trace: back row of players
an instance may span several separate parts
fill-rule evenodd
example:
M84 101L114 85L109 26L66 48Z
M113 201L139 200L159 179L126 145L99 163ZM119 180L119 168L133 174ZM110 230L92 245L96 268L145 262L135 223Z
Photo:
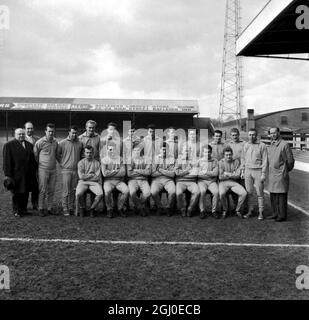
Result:
M68 137L58 143L55 137L55 125L47 124L44 138L39 139L33 135L33 124L29 122L25 124L25 130L18 129L16 134L25 135L25 139L34 145L34 155L38 165L38 207L40 215L43 216L51 212L56 184L56 162L59 162L62 172L62 206L64 215L73 214L75 205L75 214L85 215L85 193L89 188L95 196L90 209L90 214L94 216L96 207L104 197L108 217L112 218L115 213L113 206L117 203L117 211L122 216L126 216L128 203L143 217L149 213L149 200L157 209L159 215L164 213L170 216L174 213L175 204L183 217L190 217L198 203L201 218L207 217L206 193L208 189L212 195L211 215L216 218L220 217L218 213L222 207L221 218L226 218L229 211L229 203L227 195L231 190L237 203L235 210L237 216L247 218L253 215L255 203L254 188L256 192L258 201L258 220L264 220L264 182L268 179L268 189L271 193L272 217L279 221L285 221L287 213L288 172L294 167L293 155L287 143L282 140L278 128L271 128L270 133L272 142L269 148L257 139L257 129L249 129L248 134L248 142L241 141L238 129L233 128L230 133L230 141L222 143L222 131L215 130L213 141L209 143L196 142L196 128L188 129L188 141L178 143L175 137L176 129L171 127L167 131L166 141L155 135L155 125L148 125L148 135L142 139L136 135L134 128L130 128L127 137L121 141L116 133L116 123L109 123L104 138L96 133L96 121L89 120L86 124L86 131L78 137L78 127L70 126ZM167 192L167 207L162 205L161 196L163 190ZM242 206L248 196L248 211L243 214ZM113 190L118 190L120 196L114 201ZM32 204L36 207L36 191L32 195ZM191 193L187 204L186 192Z

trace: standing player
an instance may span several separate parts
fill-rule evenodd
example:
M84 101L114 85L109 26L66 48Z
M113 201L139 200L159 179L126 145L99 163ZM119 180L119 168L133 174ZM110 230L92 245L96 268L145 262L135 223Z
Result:
M188 153L188 157L189 161L197 162L198 160L199 154L197 138L196 129L194 128L190 128L188 131L188 141L187 145Z
M240 210L246 198L247 194L246 190L238 183L240 177L241 171L241 165L239 159L233 159L233 150L229 147L225 147L224 152L224 159L219 160L219 193L223 209L222 216L223 220L227 217L228 203L226 195L229 190L233 192L238 195L238 200L236 208L236 212L237 216L242 217Z
M108 147L111 143L114 147L114 153L119 157L121 154L122 145L121 140L119 134L117 130L117 125L113 122L109 122L107 125L107 129L102 132L100 141L100 157L101 159L105 157L106 157L107 153ZM104 135L103 137L102 135L103 133Z
M246 189L248 193L248 203L249 209L248 213L243 218L248 218L253 215L254 207L254 186L258 197L258 206L259 212L258 219L263 221L264 217L263 213L264 211L264 184L266 177L266 172L268 164L268 159L267 150L265 144L257 140L257 130L254 128L249 130L248 135L249 141L244 145L243 152L242 161L243 167L241 176L244 177Z
M58 157L62 171L62 180L63 184L62 195L62 205L64 217L74 213L75 193L76 188L78 181L77 165L81 158L83 147L82 143L78 140L78 128L73 125L69 129L69 133L68 137L60 142L58 148Z
M128 136L124 139L123 140L123 159L125 164L127 164L131 162L132 155L133 145L138 145L141 143L141 139L136 135L135 134L135 127L133 126L129 128L128 132Z
M228 146L232 149L233 153L233 159L238 159L241 161L242 154L244 145L245 143L244 141L240 139L240 134L238 129L236 128L232 128L230 132L230 140L225 144Z
M89 145L93 147L93 153L94 151L93 157L98 161L100 161L100 136L95 131L97 126L96 122L92 120L88 120L86 123L86 131L82 134L79 137L79 139L83 145L83 149L84 148Z
M176 135L176 129L173 127L169 127L167 130L167 137L166 142L167 152L167 157L172 157L176 160L178 157L178 142L177 144L175 133Z
M56 164L58 144L57 140L54 138L55 132L55 125L50 123L46 125L45 136L37 141L34 147L34 153L39 166L38 174L39 178L39 213L42 217L47 214L51 214L52 207L54 198L56 181ZM46 210L46 206L45 202L47 202L47 213Z
M101 159L101 163L102 171L104 178L104 185L105 201L107 209L107 215L109 218L113 218L113 191L118 190L121 194L117 204L118 211L122 217L126 217L126 213L124 207L129 195L129 190L127 186L124 181L126 174L126 168L123 162L122 158L115 154L116 145L111 143L107 147L107 156Z
M78 212L78 206L80 209L80 216L84 218L85 212L85 206L86 206L84 197L85 191L89 190L95 194L95 198L91 205L90 212L90 216L93 217L95 216L95 210L97 206L103 197L102 182L100 164L94 157L94 148L88 144L84 149L84 158L78 162L78 173L79 179L78 184L76 190L76 212Z
M152 167L152 173L151 194L153 198L158 209L158 215L161 215L163 212L163 207L160 194L164 189L168 194L168 202L167 215L171 217L174 208L176 193L176 189L174 181L175 171L174 173L175 165L175 160L173 156L167 157L167 152L165 143L160 150L160 154L156 157L155 162Z
M233 150L233 159L237 159L241 162L242 160L242 155L243 149L245 142L240 139L240 134L238 129L236 128L232 128L230 132L230 140L225 144L228 146ZM231 207L235 207L235 203L237 203L237 196L234 192L229 195L229 203ZM241 176L237 182L241 184L244 188L245 187L245 183ZM248 210L247 205L247 201L245 201L244 205L244 209ZM244 164L241 163L242 168Z
M145 159L148 161L152 161L149 163L153 163L155 159L156 155L158 155L162 146L163 142L163 140L159 137L155 135L155 125L151 124L147 126L148 132L148 133L146 137L144 137L143 141L144 153Z
M148 216L149 210L146 204L151 195L150 191L150 187L148 182L148 178L151 174L151 164L147 163L144 157L141 156L141 146L134 146L133 151L132 159L132 163L127 165L127 173L129 181L128 184L130 195L135 207L138 211L141 216ZM142 191L140 197L137 196L138 191Z
M273 214L267 218L273 219L277 222L281 222L287 220L287 204L289 185L289 172L293 169L294 165L294 159L293 154L290 148L288 143L283 140L280 135L280 128L271 128L269 133L271 137L271 144L268 149L269 164L268 165L269 178L268 185L268 190L270 193L270 197Z
M188 155L188 150L186 145L182 145L182 151L179 158L177 159L176 164L175 170L176 176L176 192L177 206L181 213L182 217L191 217L194 209L199 199L200 193L199 188L197 184L197 180L198 172L197 163L189 162ZM191 195L190 202L187 209L186 196L185 192L188 190Z
M215 130L213 140L210 144L212 148L212 157L218 160L219 161L224 158L223 150L225 146L225 145L222 141L222 136L223 134L221 130Z
M39 139L39 137L35 135L34 134L34 127L32 123L30 122L26 122L24 126L26 134L25 139L26 141L30 142L33 146L33 148L35 144ZM39 192L38 188L33 188L31 194L31 201L33 209L34 210L38 210L38 202ZM36 178L38 174L36 171ZM38 185L36 182L36 186L38 187Z
M217 181L219 172L218 164L218 160L212 158L212 148L210 145L202 146L202 156L198 162L198 184L200 192L200 198L199 202L200 212L200 218L203 219L207 217L206 210L206 193L208 189L213 196L212 201L212 216L217 218L217 208L219 197L219 193Z

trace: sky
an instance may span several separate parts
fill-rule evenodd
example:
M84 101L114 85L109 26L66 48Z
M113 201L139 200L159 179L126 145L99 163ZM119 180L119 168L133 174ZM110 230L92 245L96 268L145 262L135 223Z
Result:
M0 30L0 96L99 98L181 99L195 99L199 101L201 115L216 118L219 114L223 45L225 10L225 0L87 0L0 0L0 5L8 5L10 12L10 28L6 31ZM309 64L303 61L251 58L243 58L243 115L248 108L253 108L257 114L290 108L309 106ZM269 0L242 0L242 26L245 27Z

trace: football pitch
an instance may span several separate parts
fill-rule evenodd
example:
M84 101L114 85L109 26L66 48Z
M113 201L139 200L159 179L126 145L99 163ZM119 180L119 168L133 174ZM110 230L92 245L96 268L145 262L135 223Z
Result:
M297 265L309 265L309 216L289 207L289 220L281 224L270 220L258 221L256 217L244 220L231 216L225 220L217 220L210 218L202 220L197 216L190 218L183 218L178 215L170 217L153 215L146 217L131 215L126 218L117 217L109 220L105 215L100 215L95 218L64 217L59 215L48 216L43 218L33 215L17 219L12 216L10 194L0 185L0 265L8 265L10 272L10 290L0 290L0 299L206 299L309 299L309 291L297 289L295 283L297 276L296 271ZM57 204L61 194L61 180L59 175L57 185ZM270 214L269 199L266 195L266 214ZM299 180L299 192L303 189ZM0 156L0 164L2 168L2 156Z

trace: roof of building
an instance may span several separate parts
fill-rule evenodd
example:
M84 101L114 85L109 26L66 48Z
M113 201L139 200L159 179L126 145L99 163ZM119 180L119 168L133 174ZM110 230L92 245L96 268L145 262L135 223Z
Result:
M0 97L0 110L48 111L64 111L113 112L127 112L162 113L174 113L195 114L199 114L199 106L197 100L183 100L137 99L109 99L75 98L61 98L27 97Z
M270 116L275 114L282 113L290 111L300 111L305 110L309 112L309 107L302 107L300 108L293 108L276 111L269 113L267 113L259 115L254 115L254 119L257 120ZM232 120L230 121L224 122L222 126L225 127L235 125L237 125L237 120ZM243 122L247 120L247 117L245 117L241 119L241 122Z
M257 56L274 55L295 54L308 53L309 43L309 26L304 24L308 22L301 16L309 5L308 0L270 0L240 35L237 41L237 55L242 56Z

